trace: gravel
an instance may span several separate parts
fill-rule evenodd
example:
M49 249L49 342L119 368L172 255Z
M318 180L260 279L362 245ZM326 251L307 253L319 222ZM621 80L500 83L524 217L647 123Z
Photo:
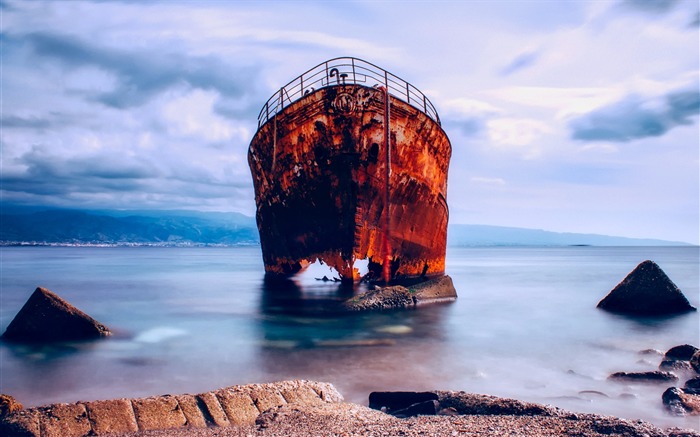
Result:
M549 415L482 415L478 414L460 415L419 416L405 419L399 419L377 410L351 403L330 403L312 406L290 404L269 410L259 415L255 426L198 429L186 428L125 434L124 437L158 437L162 436L185 437L226 436L265 436L269 437L286 436L502 436L576 436L580 437L615 436L664 436L673 437L700 436L696 431L675 429L663 430L643 421L630 421L613 417L572 413L561 410Z

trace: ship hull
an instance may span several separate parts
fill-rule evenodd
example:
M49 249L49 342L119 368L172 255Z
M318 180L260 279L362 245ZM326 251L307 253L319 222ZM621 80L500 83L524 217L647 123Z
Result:
M446 201L447 177L451 148L449 140L439 124L417 108L391 96L388 117L386 111L386 93L381 89L354 84L329 86L310 93L283 109L261 126L251 142L248 157L256 193L257 219L266 273L273 276L291 276L308 264L319 260L336 269L344 280L359 280L356 261L365 260L368 266L367 279L381 279L387 272L393 282L444 275L447 228L449 214ZM387 148L387 117L388 124L389 154Z

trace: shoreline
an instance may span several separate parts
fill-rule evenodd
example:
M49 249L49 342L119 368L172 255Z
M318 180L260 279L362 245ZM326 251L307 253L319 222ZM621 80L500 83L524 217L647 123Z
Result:
M687 437L700 435L698 430L674 428L662 429L648 422L587 413L577 413L546 405L486 395L451 391L427 391L434 397L432 413L400 418L369 407L347 402L332 384L305 380L294 380L271 383L233 386L195 395L167 395L136 399L118 399L28 408L8 414L0 420L0 431L6 436L72 436L103 435L127 437L284 436L324 435L329 436L397 435L410 436L426 435L481 436L502 435L525 436L554 436L565 435L589 437L610 436Z

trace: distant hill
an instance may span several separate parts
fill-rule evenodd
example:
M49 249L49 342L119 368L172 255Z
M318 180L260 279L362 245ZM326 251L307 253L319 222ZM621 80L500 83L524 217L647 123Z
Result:
M185 211L141 211L48 209L39 207L25 207L2 205L0 212L0 244L117 244L194 245L242 245L259 244L259 236L254 218L236 213ZM480 225L469 225L453 224L448 229L448 245L453 247L466 246L563 246L582 245L609 246L688 245L684 243L647 239L637 239L589 234L561 233L539 230Z
M591 246L665 246L690 245L686 243L652 239L640 239L592 234L568 233L560 233L542 230L480 225L453 224L448 227L448 245L452 247L485 246L574 246L578 245Z
M139 244L184 245L194 244L209 245L226 245L259 244L259 237L254 218L236 213L218 213L183 211L88 211L55 209L49 210L38 210L22 208L3 208L0 217L0 240L3 244L24 243L70 244Z

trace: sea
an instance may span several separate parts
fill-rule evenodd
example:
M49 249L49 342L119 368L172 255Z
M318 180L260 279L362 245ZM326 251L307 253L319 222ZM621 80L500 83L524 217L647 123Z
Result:
M307 271L285 285L265 282L260 247L244 247L0 247L0 330L4 330L37 286L46 287L112 329L114 336L98 341L33 346L0 343L0 392L12 395L26 406L127 397L204 392L232 385L300 379L332 382L348 401L366 405L371 391L396 390L452 390L493 395L547 404L569 410L645 420L664 428L675 426L700 430L700 417L673 417L666 412L660 397L669 386L680 385L691 375L681 374L679 383L646 384L620 383L607 378L612 372L657 370L664 351L681 344L700 346L700 321L698 311L664 318L643 318L615 315L596 308L597 303L643 260L654 260L697 308L700 304L700 249L694 246L656 247L449 247L445 265L459 296L455 302L406 310L348 315L323 310L354 293L331 281L321 281L322 271Z

